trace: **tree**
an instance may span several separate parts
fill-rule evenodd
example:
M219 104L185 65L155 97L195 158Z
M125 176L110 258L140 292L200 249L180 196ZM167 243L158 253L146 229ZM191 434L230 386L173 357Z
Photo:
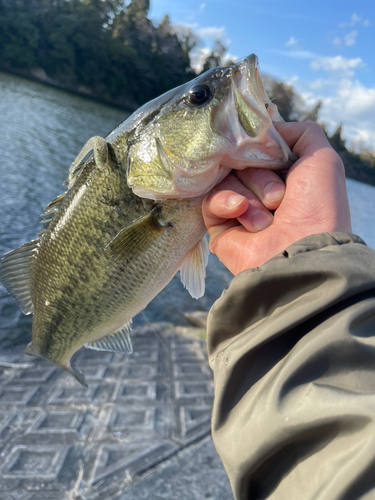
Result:
M45 74L48 81L69 89L81 91L110 102L120 103L127 107L135 108L171 88L181 84L196 76L190 65L190 52L194 42L192 36L179 37L166 16L158 27L148 17L150 0L132 0L127 6L124 0L0 0L0 69L17 72L26 75Z
M329 137L329 141L332 147L338 152L346 152L347 150L345 143L345 141L342 137L343 124L340 124L336 129L334 133Z
M211 52L206 59L203 66L201 73L203 73L211 69L221 66L223 63L223 57L226 51L225 47L220 40L216 40L213 48Z

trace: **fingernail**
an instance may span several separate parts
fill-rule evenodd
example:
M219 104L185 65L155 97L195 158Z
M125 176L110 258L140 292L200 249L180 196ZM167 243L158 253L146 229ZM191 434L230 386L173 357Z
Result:
M236 194L229 196L229 198L227 200L227 205L232 208L239 205L243 201L244 197L238 194Z
M263 190L263 192L264 200L268 202L274 202L279 200L283 197L285 190L284 186L282 184L274 182L270 182L272 183L267 184Z
M251 218L253 226L256 231L260 231L266 228L271 224L273 219L272 215L266 212L260 210L256 210L253 214Z

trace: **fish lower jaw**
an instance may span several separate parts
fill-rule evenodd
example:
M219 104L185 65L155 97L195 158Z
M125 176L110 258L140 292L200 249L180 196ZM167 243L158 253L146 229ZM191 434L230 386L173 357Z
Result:
M229 163L227 167L218 162L216 166L211 169L200 174L186 176L181 174L176 176L173 182L173 187L167 191L158 191L157 188L148 188L137 185L131 186L133 193L141 198L152 199L150 200L161 201L171 199L175 199L179 200L204 197L210 190L224 179L229 173L232 168Z
M223 168L240 170L248 167L259 168L272 168L276 169L285 166L285 162L284 157L280 155L276 156L267 150L259 149L255 143L247 143L237 149L236 153L227 155L224 156L221 164Z

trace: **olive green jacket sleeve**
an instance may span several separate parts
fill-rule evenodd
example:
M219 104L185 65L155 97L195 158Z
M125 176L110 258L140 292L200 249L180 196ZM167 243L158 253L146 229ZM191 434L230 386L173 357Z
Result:
M375 251L366 246L360 238L343 232L310 236L297 242L259 268L246 270L234 278L229 287L211 309L208 320L208 344L210 364L214 372L215 394L212 425L213 439L227 472L236 499L307 500L334 500L375 499Z

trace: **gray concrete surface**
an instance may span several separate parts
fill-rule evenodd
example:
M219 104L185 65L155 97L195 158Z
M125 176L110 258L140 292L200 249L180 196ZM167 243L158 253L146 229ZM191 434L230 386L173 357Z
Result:
M229 483L210 436L210 419L213 396L212 375L207 363L204 341L187 330L165 324L155 324L136 329L133 338L134 352L131 356L81 349L74 360L85 375L89 385L88 390L82 387L66 373L45 360L26 356L20 350L0 353L0 500L112 500L169 499L193 500L204 499L232 499Z

